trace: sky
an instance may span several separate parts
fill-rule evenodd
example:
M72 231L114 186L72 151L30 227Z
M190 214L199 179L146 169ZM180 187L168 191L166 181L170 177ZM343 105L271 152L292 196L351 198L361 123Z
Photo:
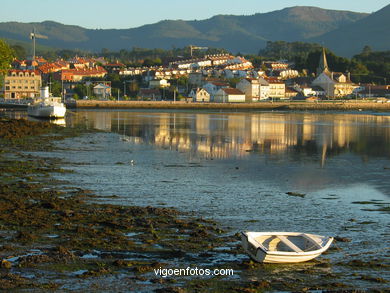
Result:
M294 6L314 6L327 9L344 10L372 13L389 4L389 0L301 0L297 1L283 0L197 0L193 1L179 0L113 0L109 1L97 0L0 0L0 22L14 21L23 22L38 22L50 20L66 24L76 25L93 29L103 29L114 28L118 29L131 28L153 23L167 19L199 20L206 19L219 14L248 15L268 12Z

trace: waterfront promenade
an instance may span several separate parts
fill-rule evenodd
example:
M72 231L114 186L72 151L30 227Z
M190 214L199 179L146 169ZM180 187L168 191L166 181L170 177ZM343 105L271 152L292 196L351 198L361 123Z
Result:
M86 100L79 100L71 104L66 105L71 108L90 109L94 109L98 108L103 109L176 109L211 110L226 110L239 111L262 110L326 110L357 111L390 111L390 103L379 103L375 101L354 101L356 100L342 101L298 102L292 102L288 101L282 102L269 102L247 103L197 103L177 101L178 102L168 101L108 101Z

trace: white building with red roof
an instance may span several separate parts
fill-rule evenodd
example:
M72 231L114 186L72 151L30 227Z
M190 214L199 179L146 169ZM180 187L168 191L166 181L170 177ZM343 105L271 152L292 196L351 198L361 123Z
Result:
M246 98L244 93L241 91L235 88L220 88L222 89L218 90L214 97L214 102L223 103L239 103L246 102Z

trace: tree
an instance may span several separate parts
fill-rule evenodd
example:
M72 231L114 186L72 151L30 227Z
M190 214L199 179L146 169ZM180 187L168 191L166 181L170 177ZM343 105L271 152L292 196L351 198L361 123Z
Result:
M51 93L56 97L60 97L62 94L62 84L58 81L53 81L51 84Z
M14 53L13 51L6 42L0 39L0 74L5 74L10 67L11 62L12 62L14 57Z
M74 89L75 95L78 97L83 97L87 95L87 87L83 84L77 84L75 88ZM76 99L78 98L73 97Z
M0 39L0 88L2 87L3 75L5 75L7 71L10 67L10 65L14 57L14 53L12 49L9 47L7 43Z
M15 57L19 59L20 60L26 59L27 54L26 50L23 46L19 45L12 45L11 48L14 52Z
M369 46L368 45L364 46L364 47L361 54L363 55L367 55L366 56L372 53L372 48Z

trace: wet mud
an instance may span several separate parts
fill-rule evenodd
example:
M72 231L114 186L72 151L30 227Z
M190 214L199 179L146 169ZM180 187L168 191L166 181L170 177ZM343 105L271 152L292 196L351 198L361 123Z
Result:
M322 290L336 292L344 292L367 288L385 293L389 280L388 250L384 258L362 261L357 257L347 257L345 262L333 263L324 256L305 264L277 265L254 263L241 249L238 235L224 230L214 221L184 214L172 208L125 206L95 203L96 196L91 191L79 188L64 187L50 175L55 173L70 172L61 168L65 162L55 158L44 158L32 155L34 151L49 151L55 149L54 142L62 139L80 135L87 131L82 128L64 128L47 123L2 119L0 123L0 171L2 175L0 183L0 291L26 290L39 292L43 290L78 290L138 292L249 292ZM163 277L156 274L156 269L187 268L234 269L234 276L175 276ZM336 247L329 250L328 254L343 253L343 246L350 241L339 235ZM358 268L360 273L353 273Z

